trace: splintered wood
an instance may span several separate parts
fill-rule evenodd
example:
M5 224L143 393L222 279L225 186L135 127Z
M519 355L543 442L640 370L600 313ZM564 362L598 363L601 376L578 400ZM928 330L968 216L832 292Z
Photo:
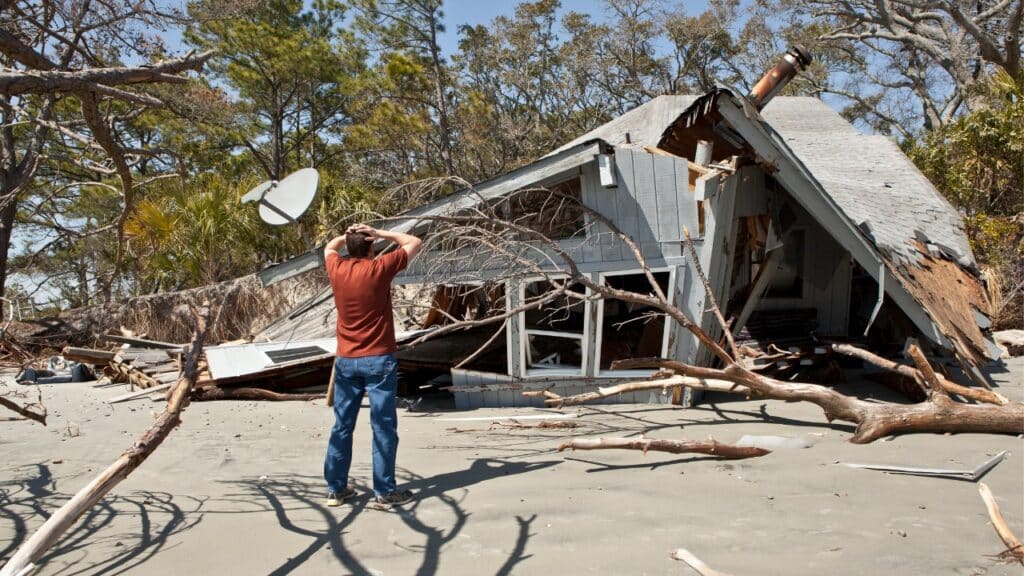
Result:
M953 261L928 257L926 248L920 245L916 264L897 267L907 289L929 312L932 319L943 333L952 341L958 353L975 368L988 362L988 346L971 310L976 310L985 315L990 314L990 306L987 295L979 279L973 276Z

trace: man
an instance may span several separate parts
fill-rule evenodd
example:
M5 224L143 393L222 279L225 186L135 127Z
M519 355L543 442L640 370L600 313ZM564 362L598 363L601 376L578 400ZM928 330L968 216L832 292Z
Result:
M376 230L364 224L350 226L345 234L330 241L325 248L325 261L337 309L337 356L334 367L334 393L333 404L336 420L331 432L324 467L324 473L329 492L327 506L336 506L355 495L355 490L347 485L352 456L352 435L364 393L369 396L373 434L373 488L377 505L388 507L403 504L413 499L411 491L396 491L395 466L398 441L396 403L397 368L395 335L391 296L391 281L420 250L422 240L407 234ZM394 241L399 248L375 259L374 242L379 239ZM342 258L338 251L344 243L349 258Z

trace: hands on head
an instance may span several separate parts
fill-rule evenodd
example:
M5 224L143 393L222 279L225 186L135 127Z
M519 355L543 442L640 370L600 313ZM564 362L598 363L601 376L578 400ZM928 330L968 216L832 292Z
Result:
M371 240L375 240L380 237L378 231L368 225L361 223L357 223L348 227L345 234L361 233L366 235Z

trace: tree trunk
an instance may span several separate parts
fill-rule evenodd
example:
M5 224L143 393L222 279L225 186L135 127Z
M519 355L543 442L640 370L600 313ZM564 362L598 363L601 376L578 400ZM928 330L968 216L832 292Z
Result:
M636 359L616 363L614 368L634 368L651 367L666 368L679 374L709 381L726 380L739 385L730 392L748 394L752 391L766 398L789 401L807 401L822 408L828 421L838 420L855 423L857 428L850 442L857 443L868 443L885 436L903 433L949 433L966 432L1016 434L1024 433L1024 403L1012 403L1004 405L975 405L958 403L950 399L941 387L942 394L934 393L924 402L916 404L902 404L870 402L847 396L827 387L813 384L784 382L760 375L735 364L722 369L705 368L687 365L677 361L654 359ZM682 385L695 388L706 387L702 384L683 380Z
M430 18L431 31L430 48L434 80L435 97L438 115L440 146L440 152L446 175L450 177L455 175L455 169L452 156L450 128L445 95L445 88L443 80L443 71L440 60L439 47L437 43L436 11Z
M8 274L7 264L8 265L13 225L17 211L18 203L15 199L11 198L0 213L0 297L6 296L6 282ZM6 303L0 299L0 318L6 317L4 307ZM8 198L8 193L3 193L0 198Z
M192 400L197 401L228 400L255 400L278 401L306 401L324 398L323 393L280 393L258 388L226 388L214 386L210 386L192 390Z

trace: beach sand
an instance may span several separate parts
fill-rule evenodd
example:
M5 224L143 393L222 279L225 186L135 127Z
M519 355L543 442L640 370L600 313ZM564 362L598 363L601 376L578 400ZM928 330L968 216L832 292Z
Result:
M655 404L588 406L546 411L526 408L458 411L428 401L423 412L400 411L399 482L418 496L400 512L370 509L370 432L366 407L356 430L353 481L360 493L352 504L327 509L321 471L332 414L322 402L208 402L189 405L179 427L143 465L75 525L42 560L39 574L674 574L696 574L669 554L685 547L713 568L731 574L1022 574L1022 566L1001 564L992 557L1004 548L991 526L976 483L848 468L843 461L941 468L972 468L1004 449L1010 456L985 476L1011 528L1024 539L1024 441L1020 437L976 434L899 436L865 445L849 444L852 428L845 424L827 425L820 409L810 404L719 397L693 410ZM25 421L0 421L0 563L70 496L119 455L151 422L163 404L146 399L111 405L105 401L125 391L82 383L41 386L50 415L48 427ZM705 456L616 451L556 452L557 445L569 437L634 436L642 432L649 438L738 440L743 435L779 435L806 440L812 447L781 449L761 458L727 461ZM488 421L452 421L459 418L534 416L576 414L577 429L488 430ZM1024 359L1012 359L995 377L1004 396L1024 400ZM844 389L887 396L877 384L851 381Z

